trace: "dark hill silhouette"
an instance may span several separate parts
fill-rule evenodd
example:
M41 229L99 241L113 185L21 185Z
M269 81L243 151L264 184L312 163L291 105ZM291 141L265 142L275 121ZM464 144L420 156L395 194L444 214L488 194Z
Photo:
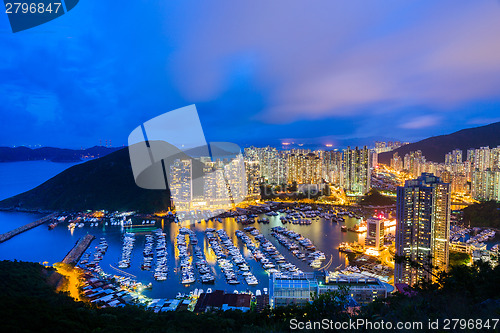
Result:
M21 146L22 147L0 147L0 162L34 161L41 160L49 160L55 162L76 162L80 161L84 158L95 158L102 157L121 148L115 147L111 147L95 146L90 148L77 150L60 148L46 147L33 149Z
M162 190L147 190L140 188L135 184L129 158L128 148L123 148L104 157L73 166L33 189L10 198L0 201L0 208L7 209L48 210L98 210L103 209L111 211L118 210L134 210L144 212L154 212L167 209L170 205L170 196L168 191Z
M394 153L398 152L401 157L412 151L421 150L427 161L444 162L445 154L457 148L462 150L465 158L467 149L472 148L479 148L484 146L495 147L500 145L500 122L496 122L485 126L465 129L449 134L432 137L413 143L401 147L392 151L379 154L378 159L380 163L389 164Z

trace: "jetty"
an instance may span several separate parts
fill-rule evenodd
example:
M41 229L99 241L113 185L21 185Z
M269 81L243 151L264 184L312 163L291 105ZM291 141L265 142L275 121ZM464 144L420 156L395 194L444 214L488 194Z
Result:
M62 262L63 263L67 264L76 265L85 251L86 251L90 244L95 238L96 237L90 234L87 234L87 235L79 239L75 246L73 247L65 257Z
M8 232L4 233L0 235L0 243L4 242L9 239L15 236L40 225L55 217L57 213L53 213L51 214L46 216L38 220L25 225L17 228Z

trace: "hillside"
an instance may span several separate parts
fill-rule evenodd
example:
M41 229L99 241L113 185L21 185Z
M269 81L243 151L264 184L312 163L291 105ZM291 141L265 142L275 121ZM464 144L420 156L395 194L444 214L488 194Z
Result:
M146 190L138 187L135 183L132 172L127 147L103 157L73 166L33 189L10 198L0 201L0 208L47 210L84 210L89 209L98 210L103 209L112 211L117 210L135 210L143 212L152 212L167 209L170 204L170 196L168 191Z
M440 322L440 327L451 318L463 318L470 331L486 331L486 324L493 328L500 309L500 265L493 268L484 263L468 266L463 265L451 267L450 272L440 274L440 285L436 284L425 285L415 291L411 297L401 294L388 295L389 300L378 300L360 308L356 314L351 314L344 308L347 301L348 290L343 288L338 291L324 293L303 306L291 305L261 312L217 311L197 314L189 311L171 311L155 313L139 306L128 305L122 308L98 308L85 302L76 302L65 294L56 293L46 275L53 274L53 269L44 267L36 263L0 261L0 319L4 332L221 332L291 332L291 320L295 319L302 323L313 322L323 322L325 318L332 322L370 322L375 327L383 322L390 323L393 328L398 322L419 323ZM334 330L335 326L326 326L330 331L355 332L380 332L362 324L357 328L341 330ZM428 330L423 325L423 332L441 330ZM449 332L460 332L464 329L452 330ZM397 330L405 333L410 330Z
M463 217L463 223L472 227L489 227L500 228L500 203L493 201L486 201L488 202L477 203L469 206L463 209L464 214Z
M393 151L379 154L378 159L380 163L389 164L394 153L397 152L402 157L411 151L421 150L427 160L437 162L444 162L445 154L457 148L462 150L465 158L467 149L472 148L479 148L484 146L495 147L500 145L500 121L499 122L479 127L465 129L449 134L432 137L413 143L401 147Z
M49 147L45 147L33 149L26 147L0 147L0 162L34 161L41 160L49 160L55 162L76 162L80 161L84 158L95 158L102 157L121 148L113 147L94 146L90 148L78 150L58 148Z

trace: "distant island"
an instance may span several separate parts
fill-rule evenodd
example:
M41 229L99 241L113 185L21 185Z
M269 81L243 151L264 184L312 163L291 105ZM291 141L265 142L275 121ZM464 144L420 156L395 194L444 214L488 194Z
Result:
M5 162L33 161L46 160L54 162L77 162L88 159L92 159L102 157L122 148L120 147L113 147L95 146L90 148L77 150L73 149L69 149L49 147L45 147L33 149L27 147L21 146L19 147L0 147L0 163Z

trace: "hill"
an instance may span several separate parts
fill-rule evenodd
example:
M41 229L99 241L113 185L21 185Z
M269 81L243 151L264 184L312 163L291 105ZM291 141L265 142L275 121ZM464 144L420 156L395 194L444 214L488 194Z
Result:
M496 122L485 126L465 129L449 134L432 137L413 143L401 147L392 151L379 154L378 159L380 163L389 164L394 153L398 152L401 157L412 151L421 150L427 160L437 162L444 162L445 154L455 149L461 149L466 157L466 150L470 148L479 148L485 146L495 147L500 145L500 122Z
M94 146L90 148L78 150L58 148L49 147L45 147L33 149L26 147L0 147L0 162L34 161L41 160L49 160L55 162L78 162L85 158L95 158L102 157L121 148L115 147Z
M129 158L128 148L123 148L104 157L73 166L33 189L10 198L0 201L0 208L7 209L52 210L85 210L89 209L98 210L103 209L111 211L118 210L134 210L144 212L153 212L167 209L170 204L170 196L168 191L152 190L147 190L140 188L135 184Z

